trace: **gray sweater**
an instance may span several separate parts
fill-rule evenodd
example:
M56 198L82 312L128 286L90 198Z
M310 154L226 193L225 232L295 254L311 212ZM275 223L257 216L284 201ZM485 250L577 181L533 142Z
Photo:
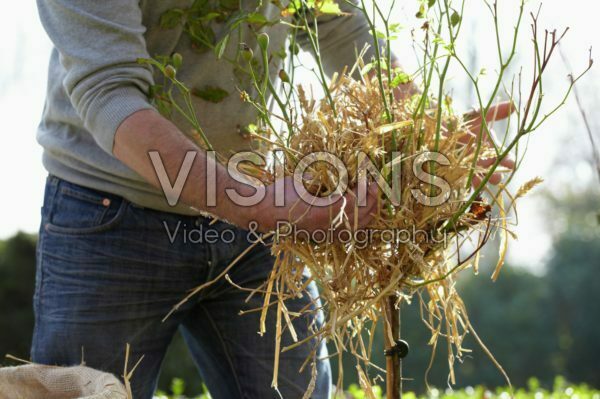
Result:
M145 180L114 157L112 153L115 132L123 120L136 111L152 108L148 95L149 89L160 76L154 76L150 69L137 63L137 59L181 52L184 62L177 76L190 87L201 91L211 87L218 87L230 94L217 103L195 96L194 104L201 124L214 148L224 155L251 148L251 144L242 129L255 120L256 114L250 105L241 101L237 89L249 89L249 83L237 76L231 63L217 58L214 52L201 49L180 23L161 23L161 15L172 9L186 10L193 4L193 0L81 0L37 0L41 21L54 45L49 66L47 95L43 117L36 137L44 149L43 162L49 173L74 183L119 195L143 207L183 214L196 214L185 205L169 206L160 190L149 185ZM364 17L345 6L341 7L355 15L328 18L319 23L320 47L326 72L330 74L354 63L356 51L372 40ZM270 50L284 49L288 32L283 24L264 28L271 38ZM210 24L215 43L228 31L225 27L227 21L211 20ZM258 11L270 20L280 18L280 11L267 0ZM258 46L246 26L242 26L239 37L258 54ZM225 58L233 56L239 47L239 40L230 40L225 52ZM190 129L181 118L173 121L186 135ZM258 0L242 0L243 7L256 7ZM299 37L299 44L308 49L306 38ZM271 70L275 75L280 67L272 64Z

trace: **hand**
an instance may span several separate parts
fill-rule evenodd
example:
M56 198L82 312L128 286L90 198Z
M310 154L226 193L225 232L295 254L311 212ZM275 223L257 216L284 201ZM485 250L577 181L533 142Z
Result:
M326 230L332 227L332 222L344 206L344 213L352 228L365 228L374 216L378 204L377 197L378 189L376 184L372 183L367 189L366 206L357 206L358 199L356 190L349 191L344 195L335 194L329 197L313 197L308 202L303 200L294 187L293 176L284 177L283 206L275 206L275 184L267 185L264 199L253 208L254 221L258 222L258 231L265 232L273 230L277 227L277 222L287 222L294 224L297 228L306 230L310 232L321 229Z
M466 134L458 140L470 147L468 151L475 151L477 143L477 138L482 126L482 118L480 112L476 111L466 117L468 130ZM491 106L486 116L486 120L488 123L505 119L509 117L515 110L515 105L511 102L503 102ZM478 165L484 168L488 168L496 162L497 157L483 158L478 160ZM511 158L507 157L500 161L500 165L510 169L514 169L516 163ZM490 178L488 182L494 185L500 184L502 178L502 174L496 171ZM481 183L484 175L479 173L474 176L472 181L473 187L478 187ZM484 131L482 133L484 136L482 140L483 143L489 143L494 139Z

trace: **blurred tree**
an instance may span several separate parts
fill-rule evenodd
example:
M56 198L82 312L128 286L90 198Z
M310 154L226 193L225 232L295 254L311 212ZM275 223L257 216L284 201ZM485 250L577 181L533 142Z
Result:
M549 309L555 314L553 329L556 333L559 341L556 369L569 380L589 383L595 386L600 386L600 276L600 240L592 240L576 236L568 235L563 237L555 244L554 253L548 265L548 285L552 293Z
M34 322L32 309L35 274L35 254L36 240L33 236L22 233L18 234L4 242L0 242L0 316L0 357L8 354L27 359L29 358L29 350Z
M506 265L495 284L489 277L492 271L482 270L482 275L477 278L469 277L462 282L460 291L469 313L470 319L478 334L508 374L515 386L524 386L530 377L535 377L547 385L551 384L556 373L552 356L558 348L558 341L553 329L555 313L548 307L552 294L544 278L540 278L521 268ZM504 384L503 377L474 340L471 336L467 340L474 353L460 366L457 373L461 386L481 384L492 386Z
M559 350L556 356L556 370L572 381L581 381L600 386L600 275L600 221L597 217L599 209L600 197L596 190L590 189L580 193L566 192L560 197L550 197L550 206L556 209L557 205L561 206L560 217L553 219L555 235L553 253L548 262L546 280L552 295L549 307L555 314L553 328L559 340Z

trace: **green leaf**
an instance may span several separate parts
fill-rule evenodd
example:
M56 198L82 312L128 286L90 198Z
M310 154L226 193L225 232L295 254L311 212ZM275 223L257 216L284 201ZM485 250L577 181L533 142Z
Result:
M208 0L194 0L191 7L190 8L191 11L195 13L205 14L209 11L208 8L209 3Z
M418 12L417 12L415 16L420 19L425 18L426 14L426 12L424 4L421 4L421 5Z
M229 96L229 93L225 90L219 87L213 86L206 86L201 89L193 89L191 94L202 99L209 102L215 103L219 103Z
M436 2L436 0L428 0L428 7L430 8L434 6Z
M376 63L372 62L367 64L360 70L361 75L365 75L373 69L375 64Z
M325 0L320 2L316 2L318 11L323 14L335 15L339 15L343 14L339 6L335 0Z
M212 48L215 41L215 35L213 30L209 27L204 25L199 21L190 21L188 28L188 32L193 43L196 48L200 50L205 50L208 48Z
M450 21L452 26L455 27L459 24L461 20L461 16L459 15L457 11L454 10L451 16Z
M170 29L174 28L182 23L183 15L184 15L184 11L180 9L175 8L166 11L161 15L159 23L160 27L164 29Z
M378 39L382 39L382 40L386 39L386 33L380 30L376 30L376 36Z
M409 75L403 72L399 72L392 80L390 83L390 88L395 88L402 84L404 84L409 83L411 79Z
M238 12L233 15L226 24L225 29L226 32L232 32L238 28L242 24L246 22L261 21L266 21L266 24L270 22L263 16L261 16L257 13L244 13Z
M287 15L293 15L299 10L302 8L302 2L299 0L292 0L282 14Z
M229 41L230 35L226 34L216 45L214 49L215 54L217 58L217 59L221 59L227 47Z
M261 13L251 13L246 16L246 21L251 24L256 25L260 28L261 27L270 24L270 21Z
M336 15L342 15L343 13L336 0L324 0L318 1L312 0L308 0L304 2L300 0L292 0L283 14L294 15L298 9L299 11L302 7L306 7L309 9L314 10L321 14Z
M246 128L248 132L249 132L253 134L257 134L258 130L258 126L256 124L252 123L250 123Z
M436 34L435 33L435 37L432 39L432 43L435 44L443 46L445 45L445 41L444 40L440 35Z
M218 18L221 17L221 14L216 12L208 12L210 13L203 14L199 19L203 21L204 22L208 22L210 21Z
M398 23L393 23L389 25L389 31L392 33L399 33L404 27L402 24Z

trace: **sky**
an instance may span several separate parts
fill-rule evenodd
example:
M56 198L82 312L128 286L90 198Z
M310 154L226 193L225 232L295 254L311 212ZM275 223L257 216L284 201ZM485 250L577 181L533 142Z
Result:
M38 228L46 173L41 163L42 150L35 140L36 129L42 114L46 84L46 72L51 45L38 19L35 1L11 2L11 15L0 24L0 53L3 59L0 65L0 170L3 189L0 199L0 240L18 231L35 232ZM548 232L548 216L540 205L542 190L558 195L565 190L581 190L597 181L589 162L590 146L573 97L560 112L530 138L528 154L515 179L515 188L535 176L543 176L546 181L543 188L520 202L519 225L513 229L520 239L510 244L509 261L539 271L551 248L551 238ZM555 28L571 27L561 49L575 70L580 70L587 65L587 53L590 46L600 49L600 25L597 20L599 6L596 0L572 0L567 3L555 0L548 0L543 3L540 19L542 27ZM467 8L463 17L467 24L458 48L459 53L467 56L473 52L478 55L477 70L485 66L491 79L494 72L495 51L489 14L482 0L466 0ZM599 101L600 78L596 66L578 88L598 142L597 129L599 125L593 112ZM566 86L568 71L559 55L546 83L547 98L550 103L558 101ZM413 17L417 9L415 0L396 1L394 18L405 26L402 37L406 38L418 23ZM449 89L456 100L467 107L471 105L462 74L456 69L450 71ZM408 71L416 66L415 60L407 40L400 40L394 47ZM523 40L519 43L517 65L525 65L529 62L528 33L524 31ZM505 0L500 3L502 17L509 21L519 1ZM528 9L535 10L540 2L528 1ZM511 29L511 23L503 25L503 29Z

